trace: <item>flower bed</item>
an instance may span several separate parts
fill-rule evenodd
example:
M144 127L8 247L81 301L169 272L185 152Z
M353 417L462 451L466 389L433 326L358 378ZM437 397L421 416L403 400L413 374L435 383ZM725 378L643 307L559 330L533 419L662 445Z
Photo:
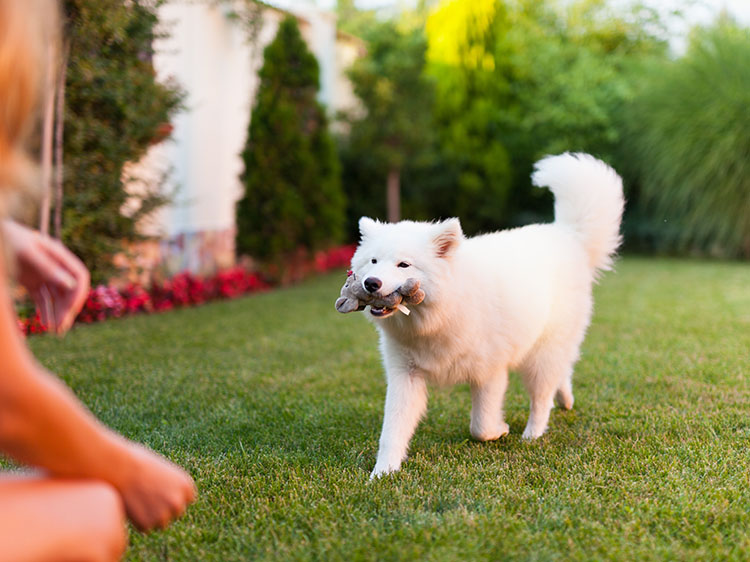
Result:
M201 304L205 302L222 299L229 299L272 288L273 284L259 274L239 266L220 271L210 277L200 277L187 272L183 272L163 282L156 282L148 289L136 284L131 284L119 289L113 286L101 285L92 288L76 322L89 323L140 313L152 313ZM356 245L347 245L316 253L311 262L309 270L321 273L335 269L348 267ZM24 334L29 335L47 332L38 314L34 314L25 318L19 318L19 327Z

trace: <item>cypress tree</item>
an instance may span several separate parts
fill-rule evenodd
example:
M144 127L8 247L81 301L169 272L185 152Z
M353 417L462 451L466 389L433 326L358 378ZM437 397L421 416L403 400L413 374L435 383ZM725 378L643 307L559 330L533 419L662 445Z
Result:
M281 23L275 38L264 50L264 64L259 73L260 83L251 117L246 145L242 155L244 170L240 178L246 191L236 206L237 252L248 254L266 263L281 265L300 249L313 251L339 241L342 235L344 219L344 196L341 188L339 165L333 140L329 133L325 110L316 98L319 86L319 70L317 62L301 36L295 19L289 16Z

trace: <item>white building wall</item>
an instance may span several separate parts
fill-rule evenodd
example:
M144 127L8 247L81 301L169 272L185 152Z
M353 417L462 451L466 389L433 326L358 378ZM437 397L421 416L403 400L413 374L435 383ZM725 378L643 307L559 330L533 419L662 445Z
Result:
M174 119L172 140L156 148L171 168L169 186L175 193L174 203L160 213L159 222L164 235L171 237L184 232L225 229L233 226L233 206L239 187L237 178L242 169L239 154L244 142L243 124L248 123L251 97L257 82L243 28L227 17L223 9L203 3L171 2L160 7L160 19L168 26L170 37L157 45L153 64L160 79L174 78L186 92L185 107Z
M161 257L171 271L190 269L197 272L214 267L229 265L234 259L234 207L242 192L239 176L243 168L240 155L245 143L253 99L259 83L257 73L262 63L263 48L274 38L280 22L288 13L271 8L264 9L263 22L255 48L249 44L242 24L231 16L227 3L174 0L160 7L160 20L170 36L155 43L154 67L160 80L175 79L186 92L185 107L173 120L172 139L154 147L138 166L138 175L155 181L168 172L165 190L173 195L173 202L157 212L140 226L145 233L163 238ZM296 12L302 34L319 63L321 84L319 98L328 108L331 114L338 109L336 94L342 90L335 15L304 5ZM239 10L244 2L240 0L236 5Z

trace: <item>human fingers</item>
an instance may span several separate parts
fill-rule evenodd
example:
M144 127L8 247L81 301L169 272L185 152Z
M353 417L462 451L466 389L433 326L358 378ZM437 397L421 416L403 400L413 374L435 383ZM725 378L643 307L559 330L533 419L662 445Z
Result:
M54 279L58 280L57 285L68 290L78 288L87 293L90 283L90 276L88 270L80 259L60 242L48 237L40 237L39 243L44 253L52 260L54 265L57 266L57 274Z
M183 514L188 504L194 500L195 490L193 480L184 470L157 454L141 446L135 445L130 447L132 460L137 470L129 473L119 486L129 518L139 530L145 531L166 526L169 522Z
M64 334L72 325L75 319L75 315L70 313L73 309L73 295L72 291L62 290L54 286L49 289L49 300L52 304L49 306L51 322L47 325L49 329L54 331L58 335Z
M164 499L165 503L165 508L162 513L162 515L159 519L156 526L161 529L165 528L168 524L184 515L188 505L194 501L194 487L191 479L187 477L189 484L183 481L183 485L176 487L168 493Z
M78 284L88 285L90 281L88 270L80 259L64 245L59 241L45 236L43 243L48 254L54 258L60 266L70 273Z
M42 240L41 244L43 252L46 256L47 268L55 268L55 274L51 281L54 304L56 324L56 331L61 334L67 331L72 325L76 317L86 300L90 289L90 278L88 270L77 257L58 241L47 238Z
M180 489L167 489L163 488L140 496L133 501L125 501L127 516L139 531L146 532L156 529L164 529L173 521L182 516L194 497L187 492L188 488Z
M39 314L41 322L47 329L56 331L57 327L55 322L54 301L45 285L40 285L35 287L27 289L32 299Z
M36 304L41 310L41 317L43 324L53 331L58 332L59 328L56 311L54 298L46 284L42 284L39 289L41 307L40 304Z
M19 281L30 291L46 283L69 290L75 287L76 279L47 249L42 237L38 236L32 244L18 256L19 270Z
M68 331L74 322L88 295L88 288L78 285L74 291L66 291L54 290L52 299L53 303L53 311L56 324L56 334L61 335Z

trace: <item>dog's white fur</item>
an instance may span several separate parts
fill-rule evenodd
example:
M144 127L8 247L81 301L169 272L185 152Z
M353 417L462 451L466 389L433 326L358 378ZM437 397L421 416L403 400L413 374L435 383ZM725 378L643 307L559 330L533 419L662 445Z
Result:
M427 296L422 303L412 307L409 317L396 310L377 318L367 309L380 334L380 346L387 379L384 421L376 463L371 478L398 470L407 453L409 441L427 406L427 383L440 384L470 383L472 400L470 434L479 441L496 440L509 432L502 413L509 369L519 370L530 397L530 415L522 438L535 439L546 431L554 397L563 409L573 407L571 376L592 312L592 284L600 270L611 269L613 257L621 241L619 230L624 203L621 180L612 168L587 154L565 154L546 158L537 163L532 179L536 186L548 186L555 195L555 221L465 239L458 218L437 223L405 222L384 224L365 217L360 220L361 241L352 260L352 268L360 279L374 278L383 283L378 292L385 295L397 289L409 276L418 278Z

